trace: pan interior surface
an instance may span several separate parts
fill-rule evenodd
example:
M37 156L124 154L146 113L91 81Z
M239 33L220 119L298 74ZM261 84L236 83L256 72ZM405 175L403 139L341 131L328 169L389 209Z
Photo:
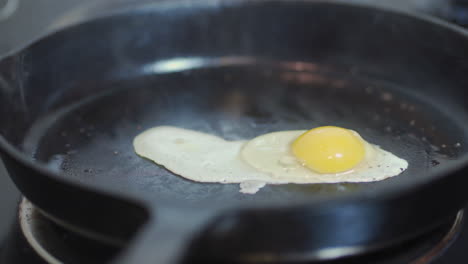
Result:
M413 96L400 87L347 73L332 71L325 66L303 63L267 63L251 59L250 63L237 63L229 65L212 65L171 73L141 76L132 79L80 83L71 91L96 86L109 88L106 92L58 110L40 120L39 127L30 138L38 141L32 144L35 158L46 163L62 176L92 185L111 186L126 192L131 191L150 199L161 197L190 201L213 200L240 201L263 200L275 201L303 198L313 199L321 196L347 192L373 192L376 186L389 184L394 181L404 182L413 177L426 177L429 169L456 158L462 147L462 132L450 117L445 115L433 105ZM327 125L342 126L359 132L368 142L378 145L409 162L409 168L399 176L380 182L294 185L268 185L254 195L240 194L238 184L199 183L190 181L176 175L150 161L135 155L132 143L133 138L146 129L161 125L170 125L204 132L222 137L229 140L250 139L269 132L312 128Z
M185 201L271 202L326 198L349 193L367 193L372 198L387 186L411 184L416 179L430 181L433 169L466 157L468 130L466 102L463 88L467 85L468 58L463 58L468 42L466 36L452 28L408 15L370 8L317 1L273 1L232 1L238 3L215 6L205 4L148 9L107 17L72 27L47 37L1 63L2 80L11 88L0 90L0 125L0 133L13 146L55 172L61 177L87 185L129 194L151 201L161 198ZM170 125L210 133L229 140L248 139L270 132L333 125L355 130L366 140L408 161L410 167L401 175L381 182L297 185L268 185L255 195L240 194L238 184L195 183L178 176L135 154L132 144L133 138L146 129L161 125Z

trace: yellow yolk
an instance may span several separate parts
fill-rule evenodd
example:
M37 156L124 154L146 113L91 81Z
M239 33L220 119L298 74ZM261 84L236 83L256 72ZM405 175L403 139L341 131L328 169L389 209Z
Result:
M293 142L291 146L293 154L307 167L312 170L322 174L329 173L338 173L348 171L352 169L364 159L365 153L365 147L363 141L356 132L344 128L329 126L324 126L313 129L306 132L300 136Z

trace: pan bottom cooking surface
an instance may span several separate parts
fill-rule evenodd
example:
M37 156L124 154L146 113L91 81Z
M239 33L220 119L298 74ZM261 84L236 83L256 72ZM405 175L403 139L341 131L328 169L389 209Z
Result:
M19 212L21 229L29 244L36 252L40 256L48 263L65 263L69 264L80 263L106 263L116 256L124 247L107 244L84 237L73 232L55 223L44 216L29 202L23 198ZM422 264L429 263L441 254L456 238L463 224L463 211L460 211L453 219L430 232L408 242L372 253L365 255L336 260L337 261L315 262L307 261L307 252L302 257L303 261L291 261L291 263L314 263L333 264L338 263L342 264L365 263L386 264L401 263ZM232 261L238 263L275 263L274 260L266 261L254 261L252 257L245 257L250 261ZM192 259L187 263L193 263ZM288 263L285 259L282 263Z
M461 141L463 130L453 119L438 108L438 104L421 95L412 95L413 90L351 71L340 71L330 66L297 62L263 63L254 60L225 58L214 63L176 72L177 67L195 64L192 60L173 61L144 67L141 71L160 69L164 65L175 72L129 76L118 80L98 81L88 81L71 85L48 102L48 114L39 120L30 130L23 147L37 159L48 164L50 168L61 172L62 176L79 182L105 186L121 192L137 193L151 200L162 197L187 201L220 200L235 202L255 200L281 201L302 198L313 199L320 196L346 192L372 192L376 186L417 177L425 177L429 169L457 156L464 146ZM133 138L144 130L159 125L169 125L187 128L217 135L229 140L248 139L268 132L284 130L305 129L326 125L341 126L358 131L368 142L376 144L409 162L409 169L399 176L382 182L268 186L255 195L239 194L237 185L196 183L177 176L147 160L135 155L132 144ZM75 97L82 97L80 101L72 102Z

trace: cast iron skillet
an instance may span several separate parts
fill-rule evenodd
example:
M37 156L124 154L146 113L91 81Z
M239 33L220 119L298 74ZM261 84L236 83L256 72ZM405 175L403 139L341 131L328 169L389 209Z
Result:
M1 62L0 145L5 163L11 176L24 195L52 218L85 234L114 243L123 243L137 234L132 245L122 258L122 263L173 263L181 260L190 241L192 252L209 257L261 262L332 259L365 252L412 238L439 225L464 205L467 199L468 129L465 89L468 84L468 40L464 31L433 19L331 1L172 1L162 1L68 28L48 36ZM195 183L174 175L149 161L136 156L132 147L132 139L143 130L158 125L174 125L214 134L229 139L250 138L272 131L311 128L322 125L336 125L356 130L366 139L407 160L410 168L397 177L377 183L267 186L255 195L240 194L237 185Z

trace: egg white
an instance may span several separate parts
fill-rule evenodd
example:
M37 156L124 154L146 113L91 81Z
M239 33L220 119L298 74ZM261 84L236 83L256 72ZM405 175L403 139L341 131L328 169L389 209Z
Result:
M284 131L271 133L259 136L249 141L245 144L241 153L242 159L251 166L262 172L270 174L273 179L286 180L291 183L327 183L350 182L369 182L382 180L397 175L406 170L408 166L408 162L380 148L379 146L370 144L361 138L358 133L352 131L364 143L365 151L364 159L355 167L351 170L342 173L332 174L324 174L318 173L302 165L298 159L293 155L290 149L291 143L302 134L306 132L305 130L298 130L294 131Z
M151 160L178 175L187 179L199 182L228 183L240 183L242 193L254 193L266 184L284 184L291 183L302 184L348 182L365 182L382 180L399 174L409 166L406 161L374 145L365 142L366 154L364 161L351 171L339 174L319 174L302 166L289 151L290 143L306 130L276 132L263 135L249 141L228 141L216 136L191 130L168 126L159 126L145 131L137 136L133 142L135 151L138 155Z

